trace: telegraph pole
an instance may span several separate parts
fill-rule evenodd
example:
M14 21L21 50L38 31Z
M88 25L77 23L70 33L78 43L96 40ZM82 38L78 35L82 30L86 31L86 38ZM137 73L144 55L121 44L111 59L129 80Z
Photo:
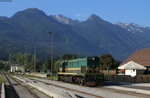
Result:
M9 54L9 66L11 67L12 66L11 63L11 54ZM4 72L5 70L6 65L4 68Z
M11 54L9 54L9 65L11 65Z
M51 78L52 76L52 71L53 59L53 46L54 42L53 37L53 33L51 32L48 33L51 35L51 43L50 44L51 48L49 49L51 49L50 54L51 52L51 60L50 58L51 62Z
M34 72L36 72L36 44L34 47Z

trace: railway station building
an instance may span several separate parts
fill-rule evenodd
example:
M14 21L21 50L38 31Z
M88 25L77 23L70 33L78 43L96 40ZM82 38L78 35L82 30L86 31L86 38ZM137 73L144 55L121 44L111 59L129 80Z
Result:
M128 62L132 61L141 65L145 67L146 67L146 69L144 73L145 74L150 74L150 48L147 48L143 49L137 50L126 59L120 66L121 66L128 63Z

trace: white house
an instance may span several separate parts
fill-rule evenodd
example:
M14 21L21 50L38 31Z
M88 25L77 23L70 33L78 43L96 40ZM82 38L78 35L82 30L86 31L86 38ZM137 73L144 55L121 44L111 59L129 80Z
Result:
M123 74L127 75L131 75L133 77L140 74L141 76L143 74L146 69L147 68L139 64L132 61L129 62L123 65L118 67L118 69L124 69L125 71L125 73Z
M24 72L25 70L24 66L16 64L12 65L10 68L10 72Z

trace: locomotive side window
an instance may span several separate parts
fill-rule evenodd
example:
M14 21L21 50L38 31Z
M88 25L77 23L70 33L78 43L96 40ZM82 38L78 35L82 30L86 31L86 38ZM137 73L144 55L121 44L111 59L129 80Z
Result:
M65 72L66 64L68 63L64 62L62 65L62 72Z

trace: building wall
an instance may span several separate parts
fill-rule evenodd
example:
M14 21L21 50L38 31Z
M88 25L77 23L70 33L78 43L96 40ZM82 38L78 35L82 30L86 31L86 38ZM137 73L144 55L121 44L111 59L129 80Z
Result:
M135 75L136 77L136 70L125 70L125 75L129 75L134 77Z
M15 66L11 66L11 72L15 72Z
M19 71L24 72L25 72L25 70L24 66L11 66L11 67L10 71L13 72Z

